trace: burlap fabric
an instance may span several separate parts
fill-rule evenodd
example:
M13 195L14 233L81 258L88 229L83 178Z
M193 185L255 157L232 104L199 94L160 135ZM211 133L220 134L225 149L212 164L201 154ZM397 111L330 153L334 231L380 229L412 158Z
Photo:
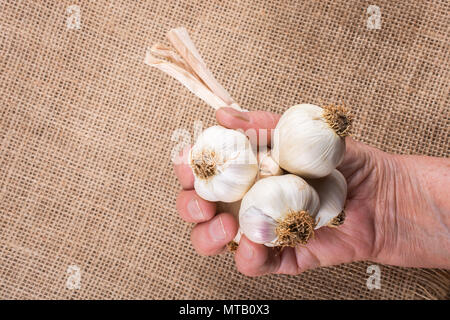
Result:
M424 270L381 266L381 289L369 290L366 285L368 262L318 269L296 276L275 275L256 278L245 277L236 271L232 256L199 257L189 242L191 226L181 220L175 210L175 199L180 187L173 173L170 158L172 148L179 142L171 140L173 131L180 128L193 132L193 122L200 119L206 127L214 123L214 111L173 79L143 63L147 47L156 42L165 42L165 33L172 27L185 26L211 70L243 108L281 112L295 103L346 103L356 115L355 138L391 152L449 157L449 3L445 1L241 1L148 1L144 3L121 1L2 1L0 9L0 298L41 298L222 299L317 299L400 299L445 298L449 289L448 273L442 270ZM381 29L367 29L367 7L375 3L381 10ZM77 28L76 9L67 8L78 4L81 18ZM71 281L80 274L78 283Z

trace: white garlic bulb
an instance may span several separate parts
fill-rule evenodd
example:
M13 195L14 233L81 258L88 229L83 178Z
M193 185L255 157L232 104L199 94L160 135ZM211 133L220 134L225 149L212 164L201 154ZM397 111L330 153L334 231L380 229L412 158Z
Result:
M320 204L317 192L304 180L296 175L288 174L284 175L267 177L256 182L253 186L246 194L242 200L239 215L239 220L240 228L247 238L256 243L264 244L267 246L294 246L298 244L306 244L314 232L315 221L314 219L319 209Z
M345 142L344 137L349 133L351 122L351 118L346 112L344 108L331 106L322 108L318 106L310 104L300 104L289 108L281 117L276 127L275 132L272 153L273 158L279 163L280 167L287 171L304 177L313 178L323 177L331 173L332 170L336 168L343 158L345 150Z
M335 169L328 176L318 179L311 179L307 181L318 193L320 200L320 208L315 218L316 222L316 229L325 226L340 226L344 221L345 217L344 208L347 195L347 185L345 177L339 171Z
M271 176L275 176L282 175L283 171L277 163L271 156L271 152L269 148L265 151L259 151L257 156L258 160L258 171L257 180L265 178Z
M216 125L206 129L201 133L189 154L189 163L192 169L195 178L194 187L198 195L204 199L210 201L232 202L240 200L253 184L255 180L258 170L257 160L249 141L243 133Z

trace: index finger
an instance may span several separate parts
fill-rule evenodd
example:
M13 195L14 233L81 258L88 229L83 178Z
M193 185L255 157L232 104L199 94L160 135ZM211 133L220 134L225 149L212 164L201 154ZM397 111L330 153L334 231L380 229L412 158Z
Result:
M174 166L174 171L181 185L184 190L190 190L194 189L194 176L191 168L188 161L189 152L191 147L189 146L183 149L175 161Z
M235 256L236 268L242 273L248 276L259 276L276 272L279 270L281 262L279 254L278 256L274 249L265 246L261 244L257 244L251 241L243 235L240 240Z
M275 128L281 116L274 113L263 111L259 111L241 112L229 107L224 107L216 110L216 119L221 126L232 129L243 129L249 137L251 142L255 142L259 145L266 145L270 146L271 142L272 132ZM255 133L256 137L252 137Z

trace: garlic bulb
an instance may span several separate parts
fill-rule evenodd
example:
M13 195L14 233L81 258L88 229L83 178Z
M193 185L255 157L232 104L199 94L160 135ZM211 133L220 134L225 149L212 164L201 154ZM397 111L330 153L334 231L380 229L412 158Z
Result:
M296 175L286 174L286 175L267 177L256 182L251 189L247 192L242 201L239 216L240 228L247 238L256 243L264 244L267 246L294 246L298 244L306 244L314 232L315 221L314 219L319 209L319 197L316 191L304 180Z
M343 158L345 150L345 142L344 138L349 132L351 124L351 118L346 112L344 108L331 106L322 108L318 106L310 104L300 104L290 108L283 114L278 123L275 130L275 140L273 144L272 154L274 158L284 170L304 177L315 178L323 177L331 173L332 170L336 168Z
M233 202L241 199L254 182L258 171L257 159L252 149L249 141L243 133L220 126L213 126L203 131L190 151L189 156L189 163L192 169L195 178L194 187L199 196L206 200L211 201Z
M258 171L257 180L271 176L277 176L283 174L283 171L277 163L271 156L271 152L269 148L268 150L258 152L257 159L258 157Z
M320 208L315 218L316 222L316 226L315 229L325 226L338 226L342 224L345 218L344 207L347 195L347 185L346 180L343 175L339 171L335 169L328 176L318 179L312 179L307 181L318 193L320 200Z

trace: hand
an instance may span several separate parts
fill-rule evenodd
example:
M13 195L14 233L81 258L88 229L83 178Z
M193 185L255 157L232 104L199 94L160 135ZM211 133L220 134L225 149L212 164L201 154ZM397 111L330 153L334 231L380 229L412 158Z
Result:
M450 268L449 248L450 244L450 202L445 195L449 182L450 163L449 159L413 156L404 156L392 155L347 138L346 142L347 148L344 160L338 168L346 178L348 185L348 197L345 208L346 218L345 223L337 228L324 227L316 230L314 238L305 246L286 248L280 251L251 242L244 235L235 254L236 265L239 271L250 276L264 275L270 273L296 274L313 268L363 260L369 260L385 264L416 267L435 267ZM201 255L212 255L223 252L227 243L233 239L238 229L238 224L232 214L224 212L216 213L216 204L202 199L193 190L194 177L190 168L185 160L180 164L175 166L175 171L183 188L177 200L177 209L184 221L198 223L192 230L191 239L193 246ZM242 113L230 108L222 108L215 113L218 123L226 127L236 129L274 129L279 119L278 115L267 112L254 112ZM180 156L185 159L188 153L187 148Z

